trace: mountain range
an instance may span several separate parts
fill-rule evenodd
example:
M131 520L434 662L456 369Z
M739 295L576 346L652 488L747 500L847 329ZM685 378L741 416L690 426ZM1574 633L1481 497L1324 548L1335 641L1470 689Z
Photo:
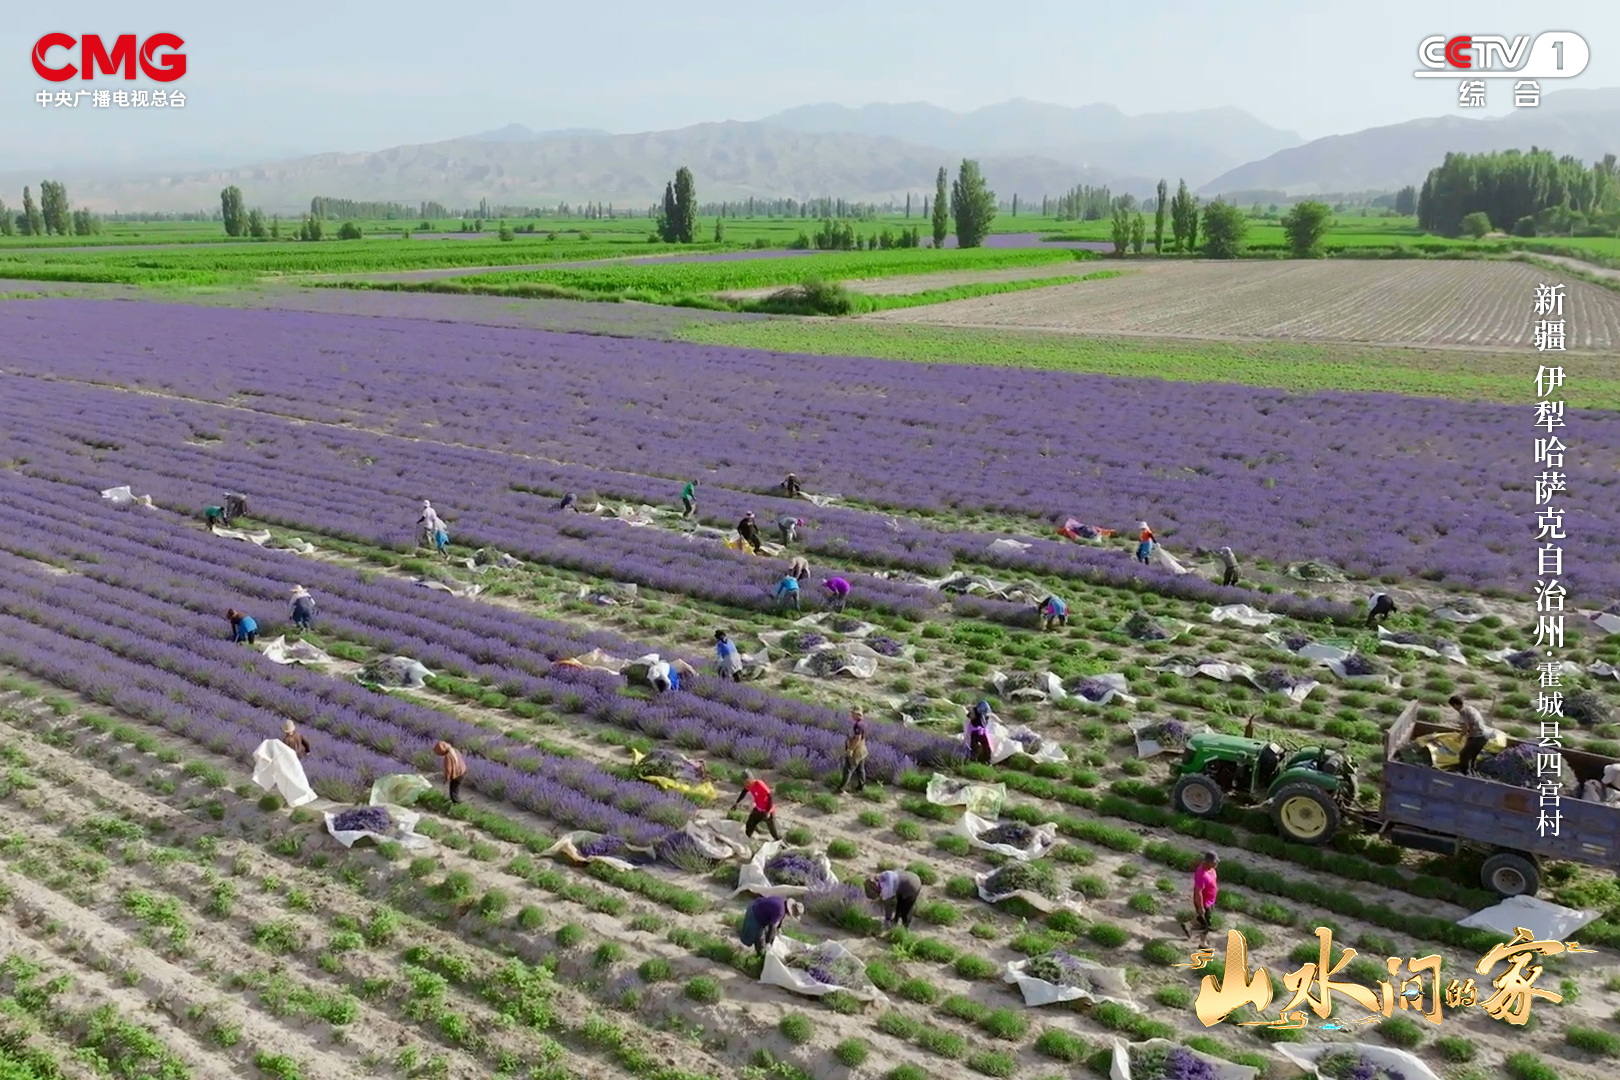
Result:
M366 152L326 153L231 168L161 173L63 171L73 204L96 210L193 210L216 205L221 188L237 184L251 205L282 214L303 212L313 195L408 203L431 199L455 208L479 203L534 206L598 201L641 210L655 202L679 165L693 168L702 200L828 196L877 201L931 193L936 169L975 156L1002 200L1018 193L1027 206L1083 183L1148 196L1159 178L1184 179L1201 194L1262 190L1291 194L1383 190L1419 183L1447 152L1540 147L1590 160L1620 149L1620 89L1564 91L1546 95L1541 106L1497 118L1428 118L1307 142L1233 107L1129 116L1109 104L1073 108L1020 99L961 113L926 104L805 105L758 120L705 123L670 131L624 134L576 128L536 132L518 124L446 141ZM0 173L0 188L12 203L39 176Z

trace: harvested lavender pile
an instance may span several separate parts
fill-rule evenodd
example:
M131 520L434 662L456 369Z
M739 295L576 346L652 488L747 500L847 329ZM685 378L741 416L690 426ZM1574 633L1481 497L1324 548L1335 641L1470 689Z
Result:
M1272 668L1258 674L1255 678L1256 683L1262 688L1270 692L1286 693L1312 681L1306 676L1292 672L1282 668Z
M1612 716L1610 708L1599 694L1590 690L1578 690L1566 696L1563 701L1562 715L1572 719L1582 726L1594 726L1611 722Z
M829 650L812 654L809 658L808 668L811 673L824 677L834 676L850 665L847 657L837 650Z
M1183 1047L1131 1047L1129 1053L1131 1080L1217 1080L1217 1071L1212 1065Z
M1005 676L1002 686L1004 692L1023 690L1044 689L1044 680L1040 674L1033 672L1014 672Z
M1299 634L1286 634L1282 640L1286 649L1296 653L1312 644L1312 639L1305 635Z
M1155 742L1167 749L1180 749L1185 748L1189 734L1186 725L1179 721L1171 719L1150 724L1137 731L1137 740Z
M367 831L380 834L386 834L392 826L387 810L379 806L354 807L334 814L333 827L338 832L356 832Z
M720 861L711 857L700 848L690 835L683 830L675 830L656 842L653 849L656 858L683 871L696 875L709 873L717 867Z
M1380 665L1359 654L1352 653L1341 662L1342 667L1345 675L1351 677L1372 677L1384 675L1386 670Z
M846 953L840 952L827 943L807 951L797 953L787 959L787 966L804 972L814 981L823 985L847 989L859 989L864 987L866 980L864 965Z
M1027 848L1035 838L1035 831L1031 826L1018 822L1006 822L998 825L979 834L978 838L982 843L1007 845L1021 849Z
M1528 671L1534 669L1539 662L1538 654L1532 650L1523 650L1508 654L1504 659L1505 663L1518 670Z
M1050 867L1042 863L1010 863L991 873L984 882L984 889L991 896L1001 896L1021 891L1031 892L1053 900L1059 898L1059 889L1055 874Z
M1044 740L1042 736L1035 732L1026 729L1011 733L1011 738L1020 745L1024 753L1031 755L1038 753L1044 744Z
M828 628L835 632L845 634L854 633L862 629L863 625L859 620L845 616L836 616L828 622Z
M781 641L782 647L792 652L801 653L807 653L826 643L827 639L824 635L810 631L793 631L784 635Z
M1057 985L1091 991L1094 986L1088 970L1076 957L1061 951L1054 951L1031 959L1026 965L1024 971L1027 976Z
M1170 634L1165 628L1154 620L1145 611L1137 611L1129 617L1123 627L1125 634L1134 640L1143 641L1158 641L1169 640Z
M634 775L639 779L657 776L687 782L701 782L707 778L706 765L676 752L665 749L654 749L634 765Z
M1075 688L1074 693L1090 702L1101 702L1115 691L1113 687L1099 680L1087 678L1080 681Z
M1500 752L1479 758L1474 767L1479 776L1509 784L1534 789L1541 783L1537 767L1538 748L1532 743L1517 743Z
M825 883L823 872L815 860L799 852L785 852L769 860L763 867L767 879L774 885L810 887Z
M867 639L866 645L882 656L893 657L901 655L904 647L901 643L890 637L880 635Z
M1316 1068L1319 1074L1328 1080L1407 1080L1403 1072L1373 1063L1353 1050L1331 1052L1316 1061Z
M616 856L624 850L626 843L622 838L614 836L600 836L581 845L577 849L579 855L585 858L591 858L607 856Z
M1444 652L1455 647L1455 643L1441 637L1410 631L1400 631L1389 634L1385 640L1391 643L1424 647L1439 652Z

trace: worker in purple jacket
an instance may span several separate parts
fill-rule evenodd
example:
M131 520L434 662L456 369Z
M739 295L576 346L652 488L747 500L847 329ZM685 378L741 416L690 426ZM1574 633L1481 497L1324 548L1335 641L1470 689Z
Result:
M829 607L836 612L843 611L851 590L850 582L841 577L833 577L822 581L822 586L828 595Z

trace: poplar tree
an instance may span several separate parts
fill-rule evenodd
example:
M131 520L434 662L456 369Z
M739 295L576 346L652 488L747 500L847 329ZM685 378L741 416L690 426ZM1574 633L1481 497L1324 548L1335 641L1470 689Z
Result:
M949 231L948 208L947 204L948 192L948 176L946 168L941 166L937 173L935 194L933 198L931 221L934 248L942 248Z

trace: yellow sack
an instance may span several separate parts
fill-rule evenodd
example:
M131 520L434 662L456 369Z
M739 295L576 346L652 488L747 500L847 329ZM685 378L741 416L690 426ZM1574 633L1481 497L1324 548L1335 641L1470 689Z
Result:
M1423 736L1413 741L1413 745L1427 749L1432 765L1438 769L1449 769L1459 762L1461 749L1466 738L1462 732L1448 732ZM1496 753L1506 749L1508 737L1501 731L1493 730L1482 752Z

